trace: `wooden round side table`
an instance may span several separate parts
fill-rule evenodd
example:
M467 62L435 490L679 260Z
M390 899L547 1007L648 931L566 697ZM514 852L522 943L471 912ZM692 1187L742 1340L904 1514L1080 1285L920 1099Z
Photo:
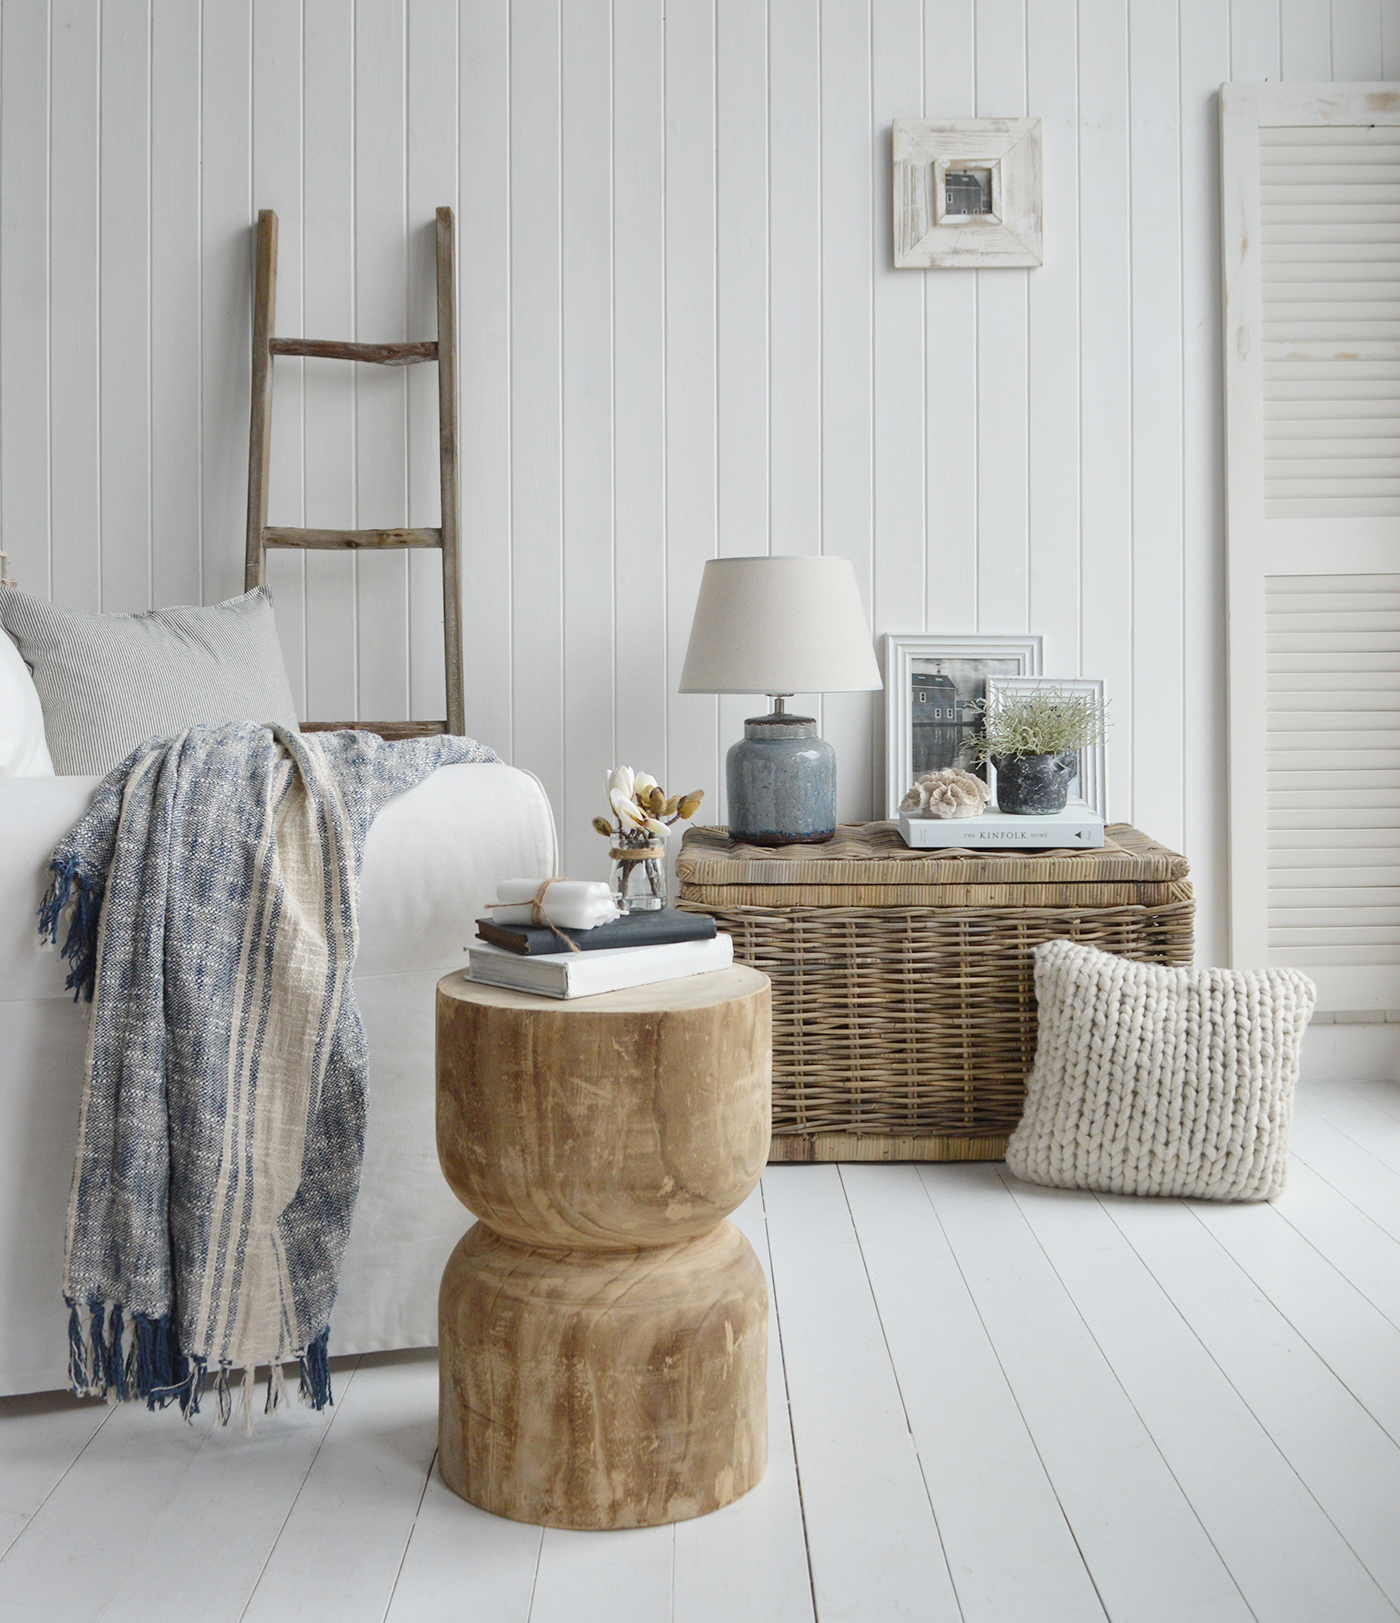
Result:
M452 1189L479 1219L448 1260L440 1295L440 1467L448 1485L475 1505L515 1520L589 1530L654 1525L704 1514L738 1498L762 1478L767 1458L766 1372L768 1300L763 1272L746 1239L725 1219L755 1187L769 1150L771 1098L770 987L761 972L738 968L572 1001L556 1001L472 983L459 973L440 981L437 998L437 1140L442 1167Z

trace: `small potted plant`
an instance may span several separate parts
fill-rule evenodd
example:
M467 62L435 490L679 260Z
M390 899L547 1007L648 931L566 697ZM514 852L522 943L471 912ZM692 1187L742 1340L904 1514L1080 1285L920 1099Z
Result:
M692 817L703 799L703 790L669 798L653 777L622 765L610 772L607 787L612 818L594 817L594 829L612 842L612 887L616 903L622 914L664 909L667 900L666 839L674 822Z
M1068 693L1049 687L1020 692L999 693L979 706L983 730L972 740L971 751L976 762L990 761L995 768L997 809L1004 813L1026 815L1055 813L1065 808L1070 780L1075 775L1078 751L1103 740L1107 725L1106 706L1100 698L1090 693Z

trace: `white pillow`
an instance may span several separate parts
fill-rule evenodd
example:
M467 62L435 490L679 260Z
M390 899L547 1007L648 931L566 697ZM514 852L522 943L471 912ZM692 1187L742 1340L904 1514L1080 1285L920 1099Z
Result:
M30 672L9 636L0 631L0 777L25 777L54 776L54 770L46 742L41 704Z
M1292 1098L1302 1039L1314 1003L1315 987L1302 973L1288 968L1258 972L1173 968L1126 960L1083 944L1058 939L1035 949L1038 1043L1022 1120L1010 1138L1006 1165L1020 1179L1055 1187L1122 1194L1231 1200L1270 1200L1284 1188Z

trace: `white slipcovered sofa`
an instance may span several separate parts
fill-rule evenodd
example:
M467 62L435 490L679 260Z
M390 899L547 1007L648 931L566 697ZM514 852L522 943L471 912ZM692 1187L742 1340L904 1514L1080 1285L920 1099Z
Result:
M356 988L371 1056L364 1172L331 1328L331 1355L436 1344L436 1292L447 1254L472 1221L440 1176L434 1140L434 988L439 977L463 964L476 919L501 878L556 873L556 837L549 801L533 775L502 765L453 765L388 803L370 830L363 865ZM98 778L60 777L0 778L0 1395L56 1389L67 1384L66 1312L61 1293L64 1239L89 1008L63 989L66 967L54 950L39 947L35 921L50 852L89 804Z

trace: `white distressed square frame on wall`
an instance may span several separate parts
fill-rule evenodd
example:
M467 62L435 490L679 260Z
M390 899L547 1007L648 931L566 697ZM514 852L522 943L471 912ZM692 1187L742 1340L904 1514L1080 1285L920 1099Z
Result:
M1042 184L1040 119L988 119L893 120L893 253L895 268L1024 267L1042 265ZM946 211L945 181L949 169L985 169L990 171L992 212L962 215Z
M912 719L911 686L914 659L974 660L995 658L1017 660L1019 676L1038 678L1042 669L1043 638L1039 635L914 633L888 634L885 638L885 693L886 731L885 744L886 818L898 819L900 800L912 782Z
M1048 690L1068 696L1089 695L1102 706L1104 695L1104 681L1095 678L1011 677L989 676L986 683L988 707L993 707L997 695ZM1107 821L1106 749L1103 740L1080 750L1077 783L1079 792L1070 794L1067 806L1088 808ZM996 774L994 766L988 762L988 781L995 797Z

